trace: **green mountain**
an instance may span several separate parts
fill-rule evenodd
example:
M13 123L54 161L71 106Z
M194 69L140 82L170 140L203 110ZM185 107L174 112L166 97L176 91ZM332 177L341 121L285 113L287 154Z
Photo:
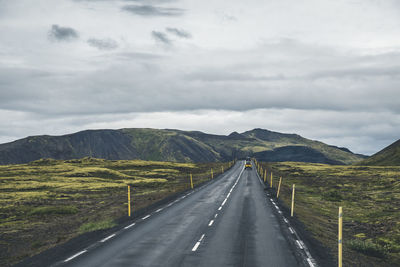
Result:
M103 158L112 160L133 159L154 160L180 162L205 162L224 161L247 156L255 156L258 160L269 161L299 161L336 164L350 164L358 162L363 159L362 155L357 155L346 149L328 145L321 142L310 140L295 134L286 134L260 129L256 129L242 133L233 132L229 135L216 135L195 131L184 131L168 129L155 129L134 128L130 129L110 130L89 130L61 136L39 136L29 137L12 142L0 145L0 164L6 164L25 163L43 158L68 159L87 157Z
M400 139L377 153L358 163L358 165L367 165L386 166L399 166L400 164Z

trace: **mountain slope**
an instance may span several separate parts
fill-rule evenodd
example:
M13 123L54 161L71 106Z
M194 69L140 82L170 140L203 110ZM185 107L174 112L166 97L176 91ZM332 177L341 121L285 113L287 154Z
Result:
M254 129L254 130L243 133L244 136L251 137L256 139L260 141L264 147L268 147L268 150L272 150L279 147L290 146L302 146L309 147L316 151L318 151L326 157L327 159L335 161L338 164L351 164L360 161L363 157L362 155L358 155L353 153L348 150L346 151L342 148L337 147L328 145L318 141L307 139L296 134L287 134L279 133L261 129ZM291 161L304 161L296 157ZM311 150L302 150L306 153ZM308 162L312 162L319 163L314 161L305 161ZM277 152L282 153L282 150ZM267 162L269 160L264 158Z
M274 161L282 159L290 161L324 162L334 164L350 164L360 161L362 157L342 148L327 145L323 143L307 139L295 134L286 134L260 129L256 129L242 133L233 132L229 136L209 134L197 131L184 131L168 129L151 129L133 128L131 129L109 130L89 130L62 136L39 136L29 137L12 142L0 145L0 164L25 163L42 158L69 159L87 157L103 158L112 160L129 159L160 160L178 162L203 162L224 161L247 156L254 156L263 161Z
M399 166L400 164L400 138L399 140L390 145L379 152L364 160L357 164L360 165L367 165L388 166Z
M338 165L342 164L341 162L331 159L327 157L322 153L310 147L302 146L283 146L285 147L280 147L273 150L266 151L254 153L254 157L259 159L264 160L266 159L271 162L283 162L287 161L304 162L308 162Z

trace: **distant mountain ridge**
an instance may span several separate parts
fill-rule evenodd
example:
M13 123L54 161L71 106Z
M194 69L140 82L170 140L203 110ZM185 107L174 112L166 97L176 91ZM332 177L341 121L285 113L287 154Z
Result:
M400 166L400 139L388 146L382 150L362 161L357 164L359 165L366 165L387 166Z
M255 129L241 133L234 132L228 135L219 135L209 134L198 131L185 131L169 129L130 128L117 130L88 130L60 136L50 136L46 135L29 137L0 145L0 164L8 164L25 163L43 158L66 159L89 157L102 158L112 160L135 159L183 162L201 162L224 161L247 156L255 156L258 160L269 161L299 161L336 164L350 164L358 162L363 159L362 155L355 154L345 148L340 148L304 138L296 134L280 133L262 129Z

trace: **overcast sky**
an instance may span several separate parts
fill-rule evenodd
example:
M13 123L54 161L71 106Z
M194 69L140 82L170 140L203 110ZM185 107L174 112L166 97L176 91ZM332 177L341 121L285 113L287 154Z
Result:
M347 147L357 153L372 154L400 138L400 2L396 0L176 0L0 0L0 144L24 137L44 134L59 135L86 129L144 127L196 130L219 134L262 128L282 132L295 133L330 144Z

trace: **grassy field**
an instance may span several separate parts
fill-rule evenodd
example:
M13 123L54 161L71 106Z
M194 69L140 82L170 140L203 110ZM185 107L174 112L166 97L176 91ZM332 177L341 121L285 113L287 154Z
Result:
M312 237L324 244L329 251L333 259L337 259L337 229L338 207L343 206L344 219L343 226L344 266L400 266L400 167L335 166L319 164L285 162L281 163L262 163L263 168L273 172L274 179L274 186L276 188L279 176L283 176L283 184L280 195L280 199L287 208L291 198L291 185L296 183L295 206L295 217L301 221Z
M135 185L133 192L134 210L145 207L170 195L189 188L189 173L193 173L193 179L196 184L210 179L210 169L213 168L215 176L221 173L221 165L228 169L228 163L213 163L201 164L146 161L133 160L109 161L100 159L84 158L85 159L63 161L59 160L40 160L27 164L0 166L0 266L9 266L25 258L67 241L72 238L85 232L114 227L117 219L127 214L127 184Z

